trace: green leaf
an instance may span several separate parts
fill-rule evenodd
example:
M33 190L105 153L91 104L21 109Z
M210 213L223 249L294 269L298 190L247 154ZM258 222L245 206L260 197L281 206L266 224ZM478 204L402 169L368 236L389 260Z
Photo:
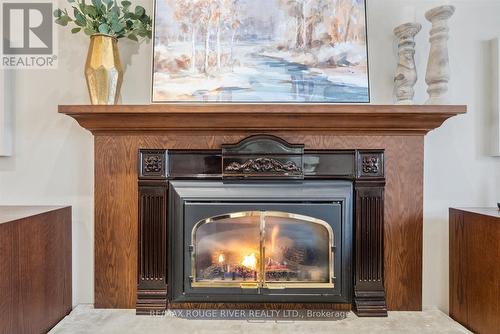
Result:
M136 35L131 33L131 35L130 33L127 37L132 40L138 42L138 39Z
M149 25L151 24L151 20L149 16L144 16L139 20L145 25Z
M81 28L79 27L77 27L72 29L71 28L71 32L74 34L78 33L79 31L80 33Z
M62 13L63 13L61 9L55 9L53 13L54 17L58 17L57 18L61 17Z
M118 22L113 22L111 28L112 26L112 30L116 33L122 32L123 28Z
M102 23L102 24L98 26L100 27L98 29L100 33L107 34L109 33L109 27L106 23Z
M129 7L131 4L131 2L129 1L122 1L121 4L123 7Z
M96 7L99 14L100 13L102 14L100 15L105 15L107 13L107 9L105 5L103 4L99 5L101 6Z
M116 6L114 6L113 8L112 6L110 13L111 11L111 15L112 14L118 18L119 17L121 12L120 13L120 8Z
M83 15L79 12L75 10L75 21L78 22L83 23L85 26L86 20L86 19L84 15Z
M136 6L135 10L135 14L139 17L143 16L145 13L145 9L141 6Z
M75 23L75 24L81 27L87 26L86 25L87 21L86 20L83 16L80 15L76 18Z
M76 1L74 0L67 0L69 4L70 3L74 3Z
M87 28L85 28L84 31L85 34L89 36L94 34L95 32L94 30Z
M112 18L111 16L110 22L110 26L116 25L120 25L121 27L118 17L114 16Z
M102 4L101 0L93 0L91 1L93 5L97 8L99 8L103 5Z
M85 9L84 13L92 17L96 17L97 16L97 12L95 7L90 5L86 5L85 8Z
M67 26L68 22L70 21L69 17L65 16L62 16L58 18L55 21L55 23L60 25L63 26Z

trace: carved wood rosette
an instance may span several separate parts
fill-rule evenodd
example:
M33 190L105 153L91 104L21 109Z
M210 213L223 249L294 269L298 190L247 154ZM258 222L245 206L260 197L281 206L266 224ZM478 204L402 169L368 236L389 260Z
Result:
M354 306L357 316L387 316L387 310L384 286L384 200L384 189L385 185L383 155L381 152L357 151L357 177L355 181L355 221L354 225L355 231L354 264Z

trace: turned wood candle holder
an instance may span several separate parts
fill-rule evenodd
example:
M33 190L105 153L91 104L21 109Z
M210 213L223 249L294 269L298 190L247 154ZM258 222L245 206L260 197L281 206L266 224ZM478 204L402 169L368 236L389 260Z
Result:
M398 49L399 60L396 73L394 80L395 84L395 93L397 101L396 104L413 104L414 91L414 87L417 81L417 74L414 57L415 53L415 46L414 37L418 34L422 27L420 23L407 23L396 27L393 32L399 40Z
M447 23L448 19L452 16L455 10L455 6L445 5L428 10L425 15L426 19L432 23L432 28L430 32L430 41L431 45L430 50L426 76L426 82L428 86L427 91L430 97L425 104L449 104L446 95L448 88L448 84L450 77L449 59L447 42L449 38L449 28Z

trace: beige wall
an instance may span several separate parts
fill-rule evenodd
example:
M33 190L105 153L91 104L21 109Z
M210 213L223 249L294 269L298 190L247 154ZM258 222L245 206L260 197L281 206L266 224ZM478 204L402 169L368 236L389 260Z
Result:
M82 73L88 39L82 35L71 35L68 29L59 28L59 70L6 71L6 102L14 116L14 157L0 158L0 204L67 204L73 206L73 264L74 304L93 302L93 140L91 134L80 128L71 118L57 114L57 104L89 103ZM487 41L500 34L500 0L470 0L466 1L450 1L457 5L457 12L451 23L450 51L452 74L450 93L453 102L469 104L469 113L449 121L440 129L429 134L426 140L424 232L424 305L437 306L444 310L448 309L448 251L447 210L449 206L491 206L500 200L500 159L487 157L489 135L487 130L492 111L489 83L492 75L488 65L490 60ZM396 45L392 35L392 28L405 20L416 18L425 25L417 40L417 61L420 77L417 87L416 99L420 103L426 99L424 78L428 46L427 42L429 27L423 16L426 9L443 2L416 0L368 0L371 90L373 103L392 103L392 79L396 62ZM151 46L148 42L137 47L133 42L120 41L120 49L126 70L122 92L124 103L149 103ZM140 0L143 5L151 12L153 2Z

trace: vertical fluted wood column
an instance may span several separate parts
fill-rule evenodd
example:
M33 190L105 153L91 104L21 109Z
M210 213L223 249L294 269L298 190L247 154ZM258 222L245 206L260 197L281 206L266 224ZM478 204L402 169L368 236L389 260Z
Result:
M355 182L355 220L354 225L355 229L354 264L354 310L358 316L387 316L387 310L384 285L384 194L385 182L383 166L383 152L357 151L357 178Z
M166 257L167 223L167 186L161 183L157 184L153 183L139 186L139 217L138 274L137 298L136 311L137 314L150 314L153 312L164 312L167 304L167 261Z

